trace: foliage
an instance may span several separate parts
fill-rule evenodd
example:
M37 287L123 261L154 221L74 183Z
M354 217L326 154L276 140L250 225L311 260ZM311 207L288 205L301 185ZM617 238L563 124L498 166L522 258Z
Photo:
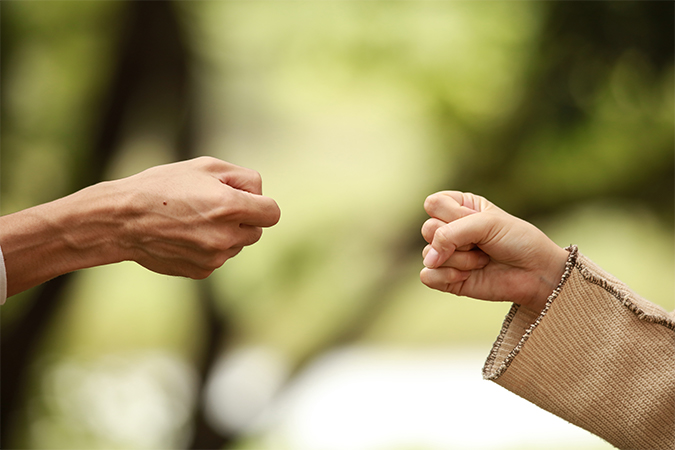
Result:
M191 438L186 411L197 406L193 447L258 442L241 428L207 425L197 393L222 352L225 359L243 348L265 348L283 361L278 390L326 351L344 345L391 345L411 348L480 346L486 355L508 305L491 305L432 292L418 282L424 197L440 189L472 190L540 226L560 244L579 243L583 252L665 308L675 308L673 237L674 172L673 5L667 2L312 2L9 2L2 2L2 214L58 197L99 179L123 176L151 165L207 153L262 172L266 192L282 206L282 222L204 282L169 279L128 264L88 270L10 300L3 310L4 346L24 347L25 395L1 412L13 415L12 445L61 448L186 446ZM154 368L152 361L177 374L152 395L174 406L171 389L181 390L176 416L148 416L149 425L173 424L154 442L138 441L106 419L110 406L91 398L89 421L73 421L84 388L55 389L69 369L85 380L110 366L119 378L97 385L103 400L124 377L153 376ZM34 344L6 332L24 329ZM42 329L31 317L44 311ZM51 298L54 309L38 310ZM151 367L140 376L134 368Z

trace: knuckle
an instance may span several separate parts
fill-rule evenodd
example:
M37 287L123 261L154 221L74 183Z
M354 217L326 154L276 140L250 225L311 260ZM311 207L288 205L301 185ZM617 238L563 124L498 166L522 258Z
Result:
M228 259L232 258L239 254L243 249L243 246L239 246L241 247L235 247L231 248L225 257L223 263Z
M199 269L195 269L190 277L191 278L197 280L201 280L205 279L209 276L210 276L213 271L213 270L208 269L200 268Z
M257 171L252 169L246 169L246 172L248 180L254 188L254 192L262 192L262 178L261 174Z
M189 276L194 279L203 279L207 277L226 262L229 257L225 252L219 252L203 257L197 262L196 262L192 272Z
M249 169L250 175L252 181L258 184L262 184L262 178L261 174L257 171L252 169Z
M244 246L250 245L255 243L262 237L262 229L258 227L248 226L241 226L235 229L230 228L225 232L217 236L213 236L202 241L200 246L201 260L201 267L214 270L221 266L230 258L235 256L241 251Z
M208 156L200 156L193 159L194 163L201 166L207 167L212 165L217 161L215 158Z
M211 156L200 156L192 160L197 167L208 172L219 172L223 170L226 170L233 166L233 165L227 162Z
M183 271L185 276L191 279L200 280L207 278L216 268L207 267L202 264L198 264L193 262L187 267L185 267Z
M220 267L224 264L228 257L224 255L222 251L211 256L205 260L204 264L203 269L212 271Z
M252 227L252 228L249 234L249 238L247 246L255 243L259 241L262 236L263 232L261 228L257 227Z
M198 251L200 255L200 260L209 266L213 266L221 259L221 255L229 249L233 244L232 239L228 235L223 236L211 236L205 237L199 242ZM216 266L219 267L222 263Z
M254 226L248 225L241 225L238 230L236 238L233 243L230 247L241 247L254 244L259 241L263 233L262 228Z

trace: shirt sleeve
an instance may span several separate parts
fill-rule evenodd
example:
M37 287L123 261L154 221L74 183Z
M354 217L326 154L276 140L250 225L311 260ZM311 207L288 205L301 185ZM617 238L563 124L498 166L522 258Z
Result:
M7 283L6 270L4 258L1 247L0 248L0 305L3 305L5 303L7 296Z
M570 247L570 255L562 281L550 297L542 313L513 305L483 369L484 378L491 380L520 396L623 449L675 449L675 315L641 298L621 282Z

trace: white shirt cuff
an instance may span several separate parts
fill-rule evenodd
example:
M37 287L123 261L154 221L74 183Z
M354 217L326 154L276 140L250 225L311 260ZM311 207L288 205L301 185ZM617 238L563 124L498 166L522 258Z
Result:
M1 247L0 248L0 305L4 304L6 300L7 296L7 283L6 270L4 258Z

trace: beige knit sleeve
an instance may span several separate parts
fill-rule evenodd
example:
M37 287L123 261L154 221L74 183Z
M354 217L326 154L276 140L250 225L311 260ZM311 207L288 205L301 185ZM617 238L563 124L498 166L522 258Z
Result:
M571 247L566 271L560 284L541 313L514 305L505 320L502 330L483 369L484 378L491 380L544 409L603 438L613 445L623 449L675 449L675 315L641 298L618 280L601 269Z

